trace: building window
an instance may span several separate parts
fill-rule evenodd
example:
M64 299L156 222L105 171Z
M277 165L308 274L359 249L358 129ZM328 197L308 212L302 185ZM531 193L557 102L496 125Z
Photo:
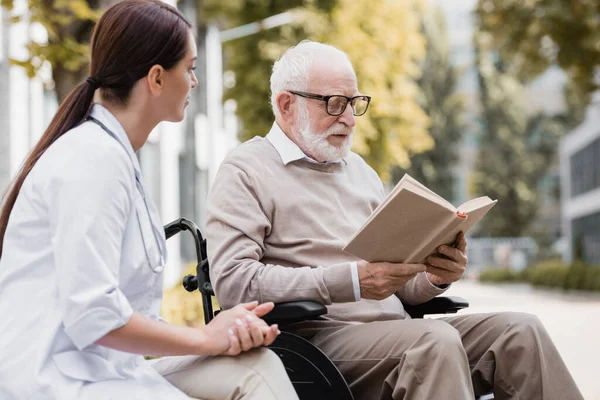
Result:
M600 187L600 136L589 145L571 156L570 165L571 163L571 197L593 190Z
M600 211L575 220L572 222L573 254L574 259L579 258L588 263L595 265L600 265Z

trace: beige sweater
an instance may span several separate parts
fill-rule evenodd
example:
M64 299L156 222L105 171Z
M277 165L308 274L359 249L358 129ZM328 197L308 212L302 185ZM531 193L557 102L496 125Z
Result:
M394 295L382 301L366 300L355 302L351 273L351 264L357 258L342 251L342 247L383 199L384 191L377 174L357 155L352 153L341 162L332 164L316 164L306 160L298 160L284 165L277 151L267 139L257 137L239 146L228 155L219 170L209 196L208 215L206 232L211 278L219 303L226 308L252 300L277 302L299 300L313 300L329 306L327 318L342 321L369 322L379 320L400 319L406 316L399 298L410 304L419 304L445 291L430 284L424 273L418 275Z

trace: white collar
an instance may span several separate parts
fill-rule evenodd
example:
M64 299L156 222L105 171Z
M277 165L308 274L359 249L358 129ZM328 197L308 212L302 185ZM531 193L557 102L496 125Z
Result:
M137 157L130 141L130 140L121 124L113 114L105 107L99 104L93 104L90 116L99 121L109 129L111 133L115 135L117 140L119 141L126 151L133 164L137 176L141 176L141 168Z
M282 130L276 122L274 122L272 127L266 137L278 152L284 165L286 165L294 161L304 159L308 160L310 162L320 164L333 163L337 163L341 161L328 161L324 163L320 163L305 154L296 143L293 142Z

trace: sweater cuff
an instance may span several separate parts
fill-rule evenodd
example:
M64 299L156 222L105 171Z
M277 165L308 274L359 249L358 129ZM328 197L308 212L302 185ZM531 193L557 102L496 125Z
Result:
M423 272L419 274L416 277L418 281L417 284L420 290L421 291L426 294L434 297L443 293L449 288L450 284L446 285L443 287L438 286L431 283L428 277L427 272Z
M427 280L433 287L440 289L447 289L450 285L451 284L446 284L438 285L434 284L430 281L427 273L425 273Z
M352 280L354 291L354 298L356 302L360 301L361 299L360 281L359 280L358 269L357 262L352 262L351 265Z
M329 293L329 297L332 303L337 303L352 302L356 301L355 298L354 288L352 276L352 262L344 262L346 263L337 264L324 268L323 280Z

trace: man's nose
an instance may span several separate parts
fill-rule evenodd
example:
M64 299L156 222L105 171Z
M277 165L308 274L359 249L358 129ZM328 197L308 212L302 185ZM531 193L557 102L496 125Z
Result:
M343 113L338 117L338 121L346 125L351 128L355 126L355 117L353 113L353 109L350 103L349 101Z

